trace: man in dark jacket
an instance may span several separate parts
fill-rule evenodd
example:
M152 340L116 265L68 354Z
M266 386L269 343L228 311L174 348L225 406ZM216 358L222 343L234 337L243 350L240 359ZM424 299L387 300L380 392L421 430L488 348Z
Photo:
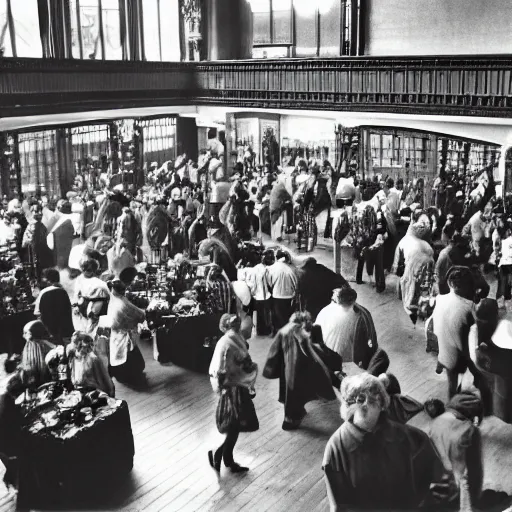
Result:
M72 308L68 293L64 290L60 284L60 277L59 272L55 269L45 269L42 274L42 281L46 286L41 292L36 300L34 313L43 323L56 342L60 344L66 343L71 337L74 331L72 319Z
M340 275L321 264L317 263L316 259L312 257L308 257L304 262L300 271L298 284L302 305L311 314L313 321L321 310L331 302L333 290L348 285L347 281Z

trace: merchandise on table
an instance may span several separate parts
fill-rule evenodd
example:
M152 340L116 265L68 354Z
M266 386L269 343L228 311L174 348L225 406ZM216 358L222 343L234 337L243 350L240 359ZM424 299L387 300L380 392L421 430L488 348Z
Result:
M32 291L33 284L29 277L31 267L25 267L20 261L16 252L8 248L4 247L0 249L0 318L2 318L30 310L34 299Z

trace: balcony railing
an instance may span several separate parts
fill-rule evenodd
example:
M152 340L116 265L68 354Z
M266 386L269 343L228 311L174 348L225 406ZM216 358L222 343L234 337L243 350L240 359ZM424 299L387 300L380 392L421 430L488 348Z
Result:
M186 63L168 63L17 59L0 59L0 115L4 116L127 107L210 104L254 108L311 109L324 110L479 116L512 117L512 55L500 56L452 57L363 57L324 59L292 59Z
M269 108L296 108L407 113L510 117L512 113L512 56L400 58L390 57L383 58L291 59L197 63L195 75L199 90L196 97L196 102L217 104L228 103L235 106Z
M45 113L83 111L112 108L191 104L195 87L194 68L184 63L163 63L123 61L93 61L38 59L0 59L0 116L26 115Z

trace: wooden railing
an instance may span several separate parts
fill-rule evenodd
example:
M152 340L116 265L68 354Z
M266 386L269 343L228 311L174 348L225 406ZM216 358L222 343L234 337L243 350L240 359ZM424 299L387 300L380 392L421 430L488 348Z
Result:
M155 63L151 62L35 59L7 59L0 59L0 116L9 116L119 108L186 104L190 104L195 87L194 68L184 63Z
M195 75L199 90L195 100L199 103L226 104L243 107L316 109L459 115L512 117L512 56L478 56L480 57L370 58L361 57L326 59L290 59L197 63Z
M186 63L168 63L19 59L0 59L0 115L5 116L112 108L189 104L230 105L245 108L265 108L369 111L399 113L512 117L512 55L468 57L362 57L323 59L292 59Z

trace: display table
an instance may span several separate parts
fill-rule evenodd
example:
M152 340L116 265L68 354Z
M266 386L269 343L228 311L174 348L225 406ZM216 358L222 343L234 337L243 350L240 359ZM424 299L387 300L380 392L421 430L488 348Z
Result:
M23 337L23 328L27 323L36 319L32 309L26 311L22 311L9 316L4 317L0 319L0 330L3 334L0 343L0 353L5 353L9 354L16 353L20 354L22 351L25 344L25 341Z
M205 338L217 338L221 336L219 325L221 314L210 314L197 316L181 317L173 316L165 318L165 326L157 328L154 338L155 358L161 363L171 362L179 366L203 373L207 373L215 346L215 341L210 342L209 346L205 346Z
M68 507L89 503L91 499L111 490L112 486L130 472L133 466L134 446L129 413L127 403L121 400L115 400L114 404L98 409L92 419L79 426L68 424L55 429L42 428L42 422L32 415L27 417L27 423L23 429L19 462L19 477L18 508ZM46 413L52 409L52 404L42 410Z

